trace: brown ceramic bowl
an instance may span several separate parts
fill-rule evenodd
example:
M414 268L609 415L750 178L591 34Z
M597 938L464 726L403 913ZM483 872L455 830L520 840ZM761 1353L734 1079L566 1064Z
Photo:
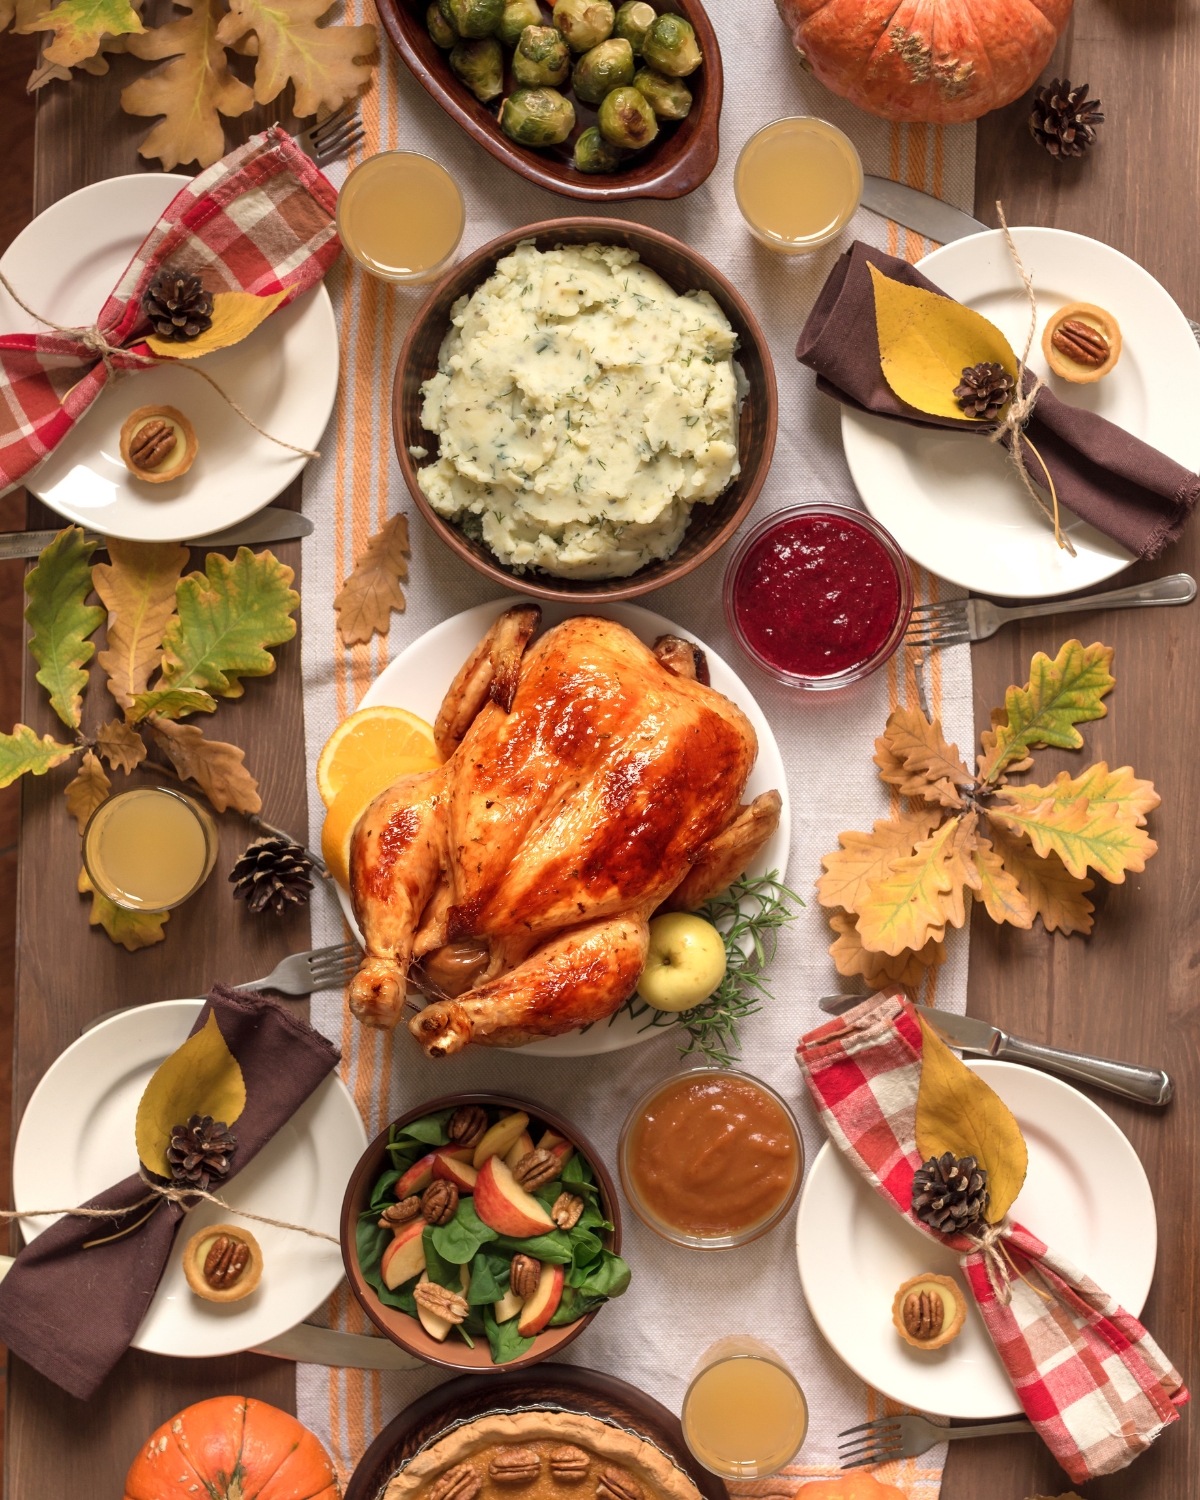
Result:
M499 1366L493 1364L486 1339L476 1339L474 1350L452 1334L441 1344L429 1336L417 1319L383 1304L360 1270L355 1235L360 1215L370 1202L372 1185L390 1165L386 1150L389 1133L386 1129L369 1145L350 1178L343 1203L340 1231L343 1261L351 1290L373 1323L390 1340L425 1362L451 1370L488 1374L524 1369L564 1350L600 1312L598 1307L571 1325L542 1331L526 1355ZM510 1096L486 1093L461 1093L429 1100L399 1116L392 1124L403 1125L439 1110L469 1104L522 1111L572 1142L592 1165L605 1216L615 1227L603 1237L605 1247L619 1254L621 1242L620 1205L612 1178L594 1149L570 1123L542 1105Z
M476 570L511 590L544 599L600 603L638 597L688 574L723 546L747 516L766 479L776 439L778 401L774 369L767 342L755 315L729 280L710 263L671 235L628 221L583 217L552 220L510 231L467 256L438 283L413 321L401 351L394 381L392 407L394 439L400 467L416 505L433 530ZM451 305L461 296L470 293L491 275L497 262L529 238L543 251L562 244L607 243L630 247L677 291L707 290L721 307L738 337L737 358L750 385L741 410L739 441L741 472L735 481L713 504L696 504L680 546L670 558L649 564L631 576L606 580L560 578L543 572L517 573L506 567L484 543L469 539L458 526L435 513L419 485L410 446L426 447L431 463L437 458L437 441L421 425L421 384L436 373L439 348L449 327Z
M670 199L690 193L711 174L719 155L718 135L723 89L722 65L717 37L699 0L654 0L656 10L679 13L692 24L705 61L686 81L694 97L688 117L679 123L659 121L659 134L649 148L630 155L616 173L592 176L578 171L572 163L575 137L595 122L596 110L569 95L576 109L577 125L570 138L561 146L537 149L518 145L501 131L497 118L500 98L485 106L450 71L447 54L434 44L425 25L425 0L377 0L377 10L385 31L407 66L450 117L499 161L538 185L567 196L594 202L608 202L641 197ZM506 65L504 97L518 87ZM548 25L552 7L548 0L541 0Z

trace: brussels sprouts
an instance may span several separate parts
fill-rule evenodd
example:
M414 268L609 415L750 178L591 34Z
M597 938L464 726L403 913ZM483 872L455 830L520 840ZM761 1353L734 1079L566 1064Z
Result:
M635 69L632 50L629 42L623 39L610 39L585 52L576 63L572 76L572 87L578 99L585 103L599 105L607 94L614 89L628 85L632 82Z
M453 47L458 40L457 33L441 14L437 0L432 0L427 10L426 19L427 28L432 39L438 47L447 50Z
M503 55L499 43L492 37L482 39L459 41L449 54L449 64L456 77L469 88L478 100L485 103L499 95L503 89Z
M701 65L702 57L692 25L676 14L663 14L658 16L643 40L643 55L645 62L656 70L674 77L688 76Z
M565 141L576 123L573 104L554 88L519 89L503 101L499 122L504 133L518 143L531 146L543 146L557 144Z
M569 50L565 40L556 28L538 25L525 27L512 59L512 69L517 82L528 87L556 86L566 82L571 66Z
M580 134L575 143L574 162L577 169L590 174L615 172L620 163L621 157L617 148L604 139L597 126L591 126Z
M643 67L637 71L632 81L634 87L642 93L660 119L679 120L686 118L692 106L692 94L687 85L680 78L670 78L651 69Z
M445 21L454 29L457 36L466 39L477 39L489 36L496 30L503 12L504 0L438 0L439 10Z
M599 107L598 116L599 129L606 140L613 145L635 150L649 145L658 133L657 119L652 108L644 96L633 86L624 86L608 94Z
M553 12L554 25L562 32L573 52L584 52L604 41L611 35L615 20L614 6L608 0L557 0Z
M541 27L543 23L541 10L537 0L505 0L503 11L495 34L502 44L509 47L514 47L518 44L521 34L527 26Z
M644 0L627 0L617 11L612 35L629 41L636 58L641 56L645 36L656 19L657 14L651 5Z

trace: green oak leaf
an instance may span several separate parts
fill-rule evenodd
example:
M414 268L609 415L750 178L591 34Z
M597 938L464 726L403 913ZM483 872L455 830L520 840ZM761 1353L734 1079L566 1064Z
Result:
M213 713L218 705L209 693L192 689L165 688L148 691L133 695L125 717L129 724L139 724L152 714L168 719L176 720L196 712Z
M11 735L0 734L0 788L6 787L23 774L43 775L51 768L60 764L80 749L78 745L63 745L56 742L48 735L41 739L27 725L17 723Z
M72 67L96 55L103 37L141 33L146 29L129 0L62 0L53 10L46 9L16 28L22 32L49 30L55 33L53 41L44 48L43 56L46 61Z
M177 611L164 632L162 675L155 688L197 689L225 697L240 697L244 690L239 677L268 675L275 670L275 660L265 648L292 640L297 626L290 616L299 604L299 596L290 586L295 573L267 551L256 555L242 546L232 562L215 552L206 557L206 574L194 573L181 580L177 588Z
M29 648L39 664L37 679L48 691L52 708L67 727L75 731L80 725L81 697L89 678L84 667L96 650L89 638L106 617L105 609L84 603L92 588L90 560L96 544L86 542L83 528L71 526L63 529L43 551L23 584L30 600L24 615L32 631Z

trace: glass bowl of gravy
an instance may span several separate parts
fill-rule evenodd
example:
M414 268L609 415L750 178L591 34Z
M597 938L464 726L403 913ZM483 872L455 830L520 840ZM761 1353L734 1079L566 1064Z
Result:
M657 1082L633 1107L622 1128L618 1149L619 1174L626 1197L635 1214L661 1237L681 1246L704 1250L732 1249L765 1235L786 1216L796 1200L803 1173L803 1146L798 1123L784 1099L766 1084L745 1073L720 1068L694 1068Z

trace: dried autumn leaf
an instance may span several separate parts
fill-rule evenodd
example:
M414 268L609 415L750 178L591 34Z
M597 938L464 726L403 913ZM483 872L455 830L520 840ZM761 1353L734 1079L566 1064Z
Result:
M88 749L85 753L78 772L64 791L69 813L75 817L81 836L92 813L107 797L111 789L111 784L100 761L92 750Z
M860 901L865 900L871 883L883 878L892 860L898 855L911 853L918 843L929 836L941 816L938 810L922 807L901 814L897 819L875 821L871 834L851 831L838 834L842 849L823 857L822 864L827 873L817 881L819 901L825 907L842 907L851 912L858 911Z
M999 821L1011 831L1028 835L1035 853L1044 858L1052 851L1059 855L1069 874L1081 879L1090 867L1112 883L1123 883L1126 869L1141 873L1147 860L1157 852L1157 845L1135 822L1132 811L1116 803L1090 803L1086 795L1079 795L1073 800L1056 800L1050 788L1026 787L1021 792L1042 793L1042 799L1025 808L1011 802L994 804L987 812L991 823ZM1011 797L1014 789L1005 787L1004 795Z
M246 547L240 547L233 562L214 552L206 558L207 575L194 572L181 580L176 591L178 612L165 630L162 677L156 687L205 690L223 697L241 697L244 689L239 677L267 675L275 671L275 660L265 648L291 640L297 628L291 614L299 604L299 595L289 587L295 573L268 551L255 555Z
M371 80L371 64L355 60L373 57L376 47L375 26L317 26L317 20L331 8L327 0L290 0L286 7L263 0L230 0L230 11L218 28L218 42L230 47L252 30L258 39L254 95L257 102L268 103L275 99L291 79L295 86L294 112L301 118L315 113L323 105L332 111L356 95Z
M189 556L188 549L178 543L141 543L109 538L109 564L98 563L92 567L92 585L110 614L106 647L97 655L97 663L108 675L108 690L120 706L128 709L134 695L143 692L162 657L162 636L175 610L176 587Z
M1067 871L1056 853L1050 852L1044 859L1037 856L1027 838L1015 835L998 823L988 820L993 851L1002 860L1005 871L1015 879L1021 895L1040 918L1047 931L1061 930L1066 936L1074 932L1090 933L1093 926L1091 913L1095 910L1085 893L1095 887L1091 879L1078 879Z
M78 879L78 889L81 894L92 894L92 907L89 916L89 925L102 927L111 940L131 952L153 945L164 940L165 934L162 929L170 916L169 911L153 912L127 910L117 906L93 888L85 870L81 870Z
M243 1072L224 1039L212 1010L204 1025L163 1061L152 1076L139 1101L135 1124L135 1140L139 1158L146 1169L170 1180L172 1175L167 1153L173 1127L197 1113L231 1125L241 1116L247 1102Z
M47 735L39 739L34 730L18 722L10 735L0 734L0 788L7 787L20 776L27 773L39 776L62 763L78 751L78 744L60 744Z
M993 722L994 743L980 760L979 777L985 783L994 783L1002 771L1027 755L1028 750L1044 745L1078 749L1084 741L1073 725L1106 716L1107 708L1101 701L1116 683L1109 670L1115 651L1097 642L1085 648L1077 639L1064 644L1053 661L1043 653L1037 653L1031 662L1030 679L1024 688L1012 687L1007 690L1003 723Z
M12 22L14 32L27 34L35 29L31 23L50 9L50 0L0 0L0 32L5 31Z
M1007 726L1008 720L1007 708L999 707L990 711L991 728L981 733L981 744L984 754L980 759L981 775L984 775L984 768L990 765L996 751L998 732ZM1006 779L1007 773L1015 773L1023 771L1031 767L1033 763L1032 756L1027 755L1018 760L1008 760L1001 769L1005 774L996 778L996 784L1002 784Z
M1026 930L1032 926L1035 910L1030 900L1022 892L1016 876L1007 869L1000 855L986 838L979 838L971 855L979 882L974 886L974 900L983 904L989 916L998 924L1007 923Z
M1092 808L1104 805L1115 805L1122 820L1140 827L1145 824L1146 814L1159 806L1162 800L1151 782L1137 778L1130 767L1122 767L1110 772L1106 763L1098 762L1076 779L1062 771L1050 786L1045 788L1032 785L1004 787L1004 796L1012 803L1030 812L1048 799L1060 804L1074 803L1082 795Z
M50 704L60 719L71 730L79 729L81 697L89 679L85 667L96 647L88 638L105 619L105 609L84 604L93 584L89 564L96 543L86 543L84 529L70 525L59 532L39 556L36 566L26 577L24 586L30 600L24 615L31 628L30 650L39 664L37 679L50 693Z
M951 881L951 886L943 901L943 908L951 925L960 929L966 920L965 891L979 889L981 877L974 863L972 856L978 842L978 814L973 810L961 816L949 842L946 860L946 871Z
M230 71L225 50L217 39L217 29L226 12L221 0L175 0L190 13L131 40L128 49L142 59L172 59L164 69L136 80L122 91L121 104L126 113L138 116L164 116L138 148L140 156L159 159L167 171L182 162L197 161L202 168L214 164L225 152L224 129L219 116L237 117L253 106L253 90Z
M392 609L403 612L407 604L399 582L408 576L405 555L409 550L407 516L400 514L390 518L381 531L370 538L362 555L356 559L353 570L334 600L334 608L338 616L338 631L346 646L369 641L373 633L387 635Z
M961 882L956 894L954 870L962 864L956 857L955 837L961 820L956 817L943 824L931 837L917 844L912 854L892 858L883 878L870 884L868 893L858 909L858 931L865 947L896 956L904 949L921 950L930 939L943 940L946 925L956 913L961 919L952 925L962 926Z
M950 1151L958 1158L973 1156L988 1172L989 1204L985 1218L992 1224L1002 1221L1024 1184L1028 1166L1028 1152L1018 1122L997 1094L950 1050L924 1018L920 1017L923 1044L921 1073L916 1110L916 1145L924 1161Z
M869 989L880 990L892 984L898 984L917 992L929 968L946 962L946 951L944 943L931 939L918 954L906 949L896 956L873 952L864 948L857 932L857 919L853 913L835 912L830 917L830 925L839 936L829 950L839 974L846 976L860 976Z
M957 746L948 744L943 735L940 720L929 721L919 709L898 709L889 715L884 735L876 741L875 761L883 781L898 788L903 795L934 799L948 807L960 808L965 804L957 788L973 785L974 777L959 756Z
M193 340L183 344L149 336L144 340L150 350L161 357L184 360L197 358L238 343L251 333L275 311L288 295L287 289L264 296L243 292L222 292L214 295L211 327Z
M949 298L892 280L869 263L874 293L876 327L883 374L893 392L910 406L928 414L967 420L952 391L961 383L963 370L980 362L999 363L1015 382L1018 361L1002 332L973 309Z
M43 59L69 68L95 55L103 37L143 32L145 28L129 0L60 0L54 8L36 15L17 29L23 32L47 30L54 32L54 41L43 48Z
M114 769L119 768L128 775L146 758L147 751L142 737L128 724L122 720L112 720L97 731L96 744L98 750Z
M197 712L214 713L217 707L216 700L208 693L193 689L157 689L135 695L132 700L127 711L127 718L130 724L138 724L153 714L161 718L176 720Z
M244 766L244 752L236 746L223 742L206 740L198 726L178 724L155 717L147 720L147 727L157 744L165 751L181 778L195 781L219 813L231 806L241 813L258 813L262 804L257 792L258 783Z

